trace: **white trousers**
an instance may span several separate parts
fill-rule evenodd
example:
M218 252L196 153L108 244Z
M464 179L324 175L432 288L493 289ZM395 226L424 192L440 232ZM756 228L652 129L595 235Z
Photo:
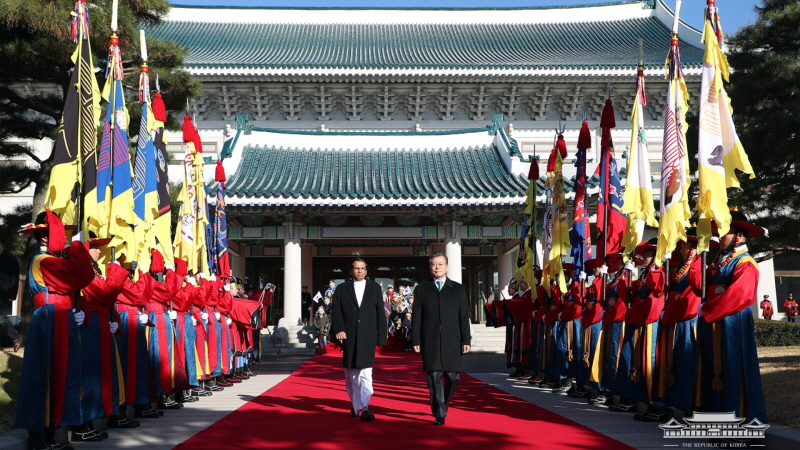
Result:
M360 369L354 368L343 368L344 372L346 384L346 391L352 402L353 407L356 412L368 407L371 396L373 394L372 379L372 367Z

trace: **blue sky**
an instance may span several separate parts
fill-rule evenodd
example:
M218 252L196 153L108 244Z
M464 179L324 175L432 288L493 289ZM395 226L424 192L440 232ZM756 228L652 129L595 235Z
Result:
M445 8L449 7L470 8L503 7L518 7L604 3L614 0L393 0L330 0L326 1L316 0L171 0L174 5L238 6L297 7L416 7ZM729 35L741 26L754 22L756 15L754 8L757 2L753 0L717 0L724 31ZM684 0L681 9L681 18L691 26L698 29L702 26L702 11L705 5L706 0ZM674 8L674 0L666 0L667 4Z

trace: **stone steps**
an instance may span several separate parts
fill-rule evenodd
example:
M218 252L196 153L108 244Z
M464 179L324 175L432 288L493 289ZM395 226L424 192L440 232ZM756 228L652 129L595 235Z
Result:
M506 331L505 327L497 328L491 328L487 327L483 324L472 324L472 344L471 351L485 353L504 353L506 337Z
M284 344L276 344L272 334L281 326L276 327L271 327L261 331L262 354L267 355L273 354L290 355L313 355L315 352L316 340L314 335L315 331L314 327L292 326L288 328L289 336L288 341Z

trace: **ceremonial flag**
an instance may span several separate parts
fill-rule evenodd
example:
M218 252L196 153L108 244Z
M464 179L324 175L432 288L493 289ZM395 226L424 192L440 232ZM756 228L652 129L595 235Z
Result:
M699 212L698 229L698 251L702 252L707 248L711 235L711 222L715 221L720 236L728 233L731 219L727 198L727 187L739 187L739 182L733 169L737 169L754 177L752 168L737 135L732 118L732 111L729 99L723 85L723 78L728 81L729 71L726 57L720 47L722 33L716 7L712 4L707 7L703 37L705 48L702 77L700 105L698 151L698 172L699 194L695 209Z
M576 274L580 272L584 271L584 262L591 258L591 237L589 231L589 220L587 214L585 202L586 184L586 159L587 149L591 147L591 137L587 122L583 122L580 130L578 142L578 150L575 163L577 170L574 189L575 195L573 208L574 214L572 228L570 232L571 254Z
M621 211L623 204L621 195L622 189L616 161L614 155L613 141L609 130L615 127L614 111L611 100L607 98L602 112L600 125L602 130L601 147L601 162L598 167L601 191L598 201L598 218L597 222L598 232L597 252L600 258L604 259L607 254L620 252L626 223L626 218Z
M89 26L87 8L84 1L78 1L76 5L71 27L71 37L77 44L71 59L75 65L66 95L61 122L59 126L53 153L53 164L45 197L44 205L59 216L65 224L77 224L79 219L78 200L83 191L83 209L86 213L84 217L96 215L97 201L91 197L96 187L96 127L100 117L100 92L95 78L89 38ZM82 230L88 231L85 220L80 226Z
M184 179L180 199L182 203L181 210L181 234L176 233L175 242L176 256L188 261L188 269L195 273L208 272L208 261L206 251L206 237L207 227L209 223L206 202L206 191L203 172L202 144L197 131L191 121L191 116L184 116L183 132L184 146L186 153L184 163Z
M152 250L155 246L154 222L158 214L158 203L156 157L156 149L150 132L156 129L156 122L150 107L149 82L148 67L146 63L146 49L142 30L142 54L144 62L141 67L139 90L139 99L142 109L141 119L134 164L133 195L136 226L134 230L138 255L150 255ZM144 273L150 270L150 257L143 256L139 258L139 266Z
M628 153L626 186L623 205L620 211L627 216L627 230L624 234L624 254L632 254L637 246L642 242L645 224L654 227L658 227L658 221L656 220L648 155L644 124L644 107L647 103L646 93L643 74L643 66L640 55L640 63L637 78L637 90L631 117L632 129L631 141Z
M154 248L160 252L166 261L174 261L171 225L170 189L168 173L168 163L166 145L164 133L164 125L167 120L166 109L160 92L160 87L156 76L156 86L157 92L152 100L152 116L155 120L153 142L155 150L156 160L157 205L158 211L153 227L154 241Z
M323 298L322 294L318 291L314 297L313 298L313 299L315 303L319 303L319 300L322 300Z
M218 182L214 228L215 234L214 240L217 271L218 276L225 278L230 278L230 263L228 250L226 208L224 199L225 195L226 176L222 165L222 161L217 161L217 165L215 173L215 180Z
M666 255L674 250L678 241L686 239L686 230L691 213L688 200L688 190L690 182L688 175L689 167L686 148L686 125L685 116L688 106L688 93L682 73L678 35L678 15L681 1L677 0L676 5L670 52L666 60L668 84L663 143L660 202L661 206L658 233L658 241L655 264L660 266Z
M566 143L560 134L548 160L547 175L547 192L550 210L548 217L550 227L547 245L545 252L542 279L542 285L549 286L551 279L556 276L561 292L566 292L566 285L563 274L562 257L567 255L570 244L569 231L562 171L563 158L567 156Z
M536 198L536 187L539 176L538 163L534 158L530 164L528 176L529 182L526 192L526 206L523 218L518 254L517 265L516 278L524 277L530 286L534 286L535 281L534 266L534 260L536 259L535 238L535 226L536 214L535 210ZM536 300L536 289L531 289L532 300Z
M195 238L196 208L194 204L196 197L194 193L194 188L190 181L192 177L192 156L187 153L184 163L184 175L180 192L177 200L181 204L179 212L179 230L176 229L174 243L174 256L187 262L187 272L196 273L198 265L198 259L196 255L196 240Z
M138 256L133 228L136 223L135 221L132 182L132 173L128 148L128 132L129 117L125 103L122 82L124 75L118 37L112 34L103 97L108 103L101 146L105 148L111 158L111 171L110 175L111 193L107 236L113 236L109 246L116 248L117 256L126 255L129 261L137 260ZM105 187L99 184L98 192Z

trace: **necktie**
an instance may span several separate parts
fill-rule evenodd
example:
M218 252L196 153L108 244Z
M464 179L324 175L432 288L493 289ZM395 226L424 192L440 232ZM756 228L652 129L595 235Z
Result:
M443 285L443 281L441 280L436 280L437 287L440 292L441 290Z

